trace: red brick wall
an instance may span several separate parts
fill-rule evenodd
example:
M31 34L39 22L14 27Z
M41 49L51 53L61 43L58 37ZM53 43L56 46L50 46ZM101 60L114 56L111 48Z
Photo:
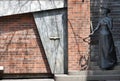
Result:
M0 66L4 66L4 69L5 67L4 73L49 73L50 71L45 54L43 50L42 44L40 38L39 38L36 26L34 22L32 14L26 14L22 15L17 15L5 17L1 17L0 20Z
M26 14L22 15L18 15L3 17L0 18L0 66L4 66L5 68L4 73L50 73L50 69L44 52L40 38L39 38L36 26L34 22L32 14ZM68 70L84 70L88 68L87 63L88 63L89 51L89 44L82 39L87 38L90 32L90 0L68 0Z
M88 67L87 63L88 65L89 49L89 44L86 42L82 40L87 37L88 37L88 36L90 33L90 0L68 0L68 63L69 71L72 70L84 70L88 68Z

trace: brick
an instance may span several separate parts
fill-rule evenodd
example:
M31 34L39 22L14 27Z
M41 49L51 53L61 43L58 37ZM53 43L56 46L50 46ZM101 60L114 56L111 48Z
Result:
M87 63L87 62L89 54L88 51L89 53L89 45L88 43L83 41L84 38L89 36L90 32L90 0L84 0L84 2L81 1L83 0L68 0L68 56L69 54L68 59L68 69L71 70L83 70L87 69L83 67L88 64ZM80 64L80 59L83 59L81 62ZM85 56L86 58L86 60L84 60Z
M4 73L50 73L50 69L48 70L49 67L48 64L46 60L47 60L44 54L44 51L41 43L41 39L39 37L36 26L34 22L32 14L21 14L23 15L18 15L2 17L0 19L0 26L3 28L0 28L1 29L0 38L0 66L4 66L5 70L4 69Z

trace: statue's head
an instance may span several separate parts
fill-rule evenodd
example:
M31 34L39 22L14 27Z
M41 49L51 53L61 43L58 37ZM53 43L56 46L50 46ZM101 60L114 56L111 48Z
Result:
M108 14L112 11L110 9L105 7L101 7L101 14Z

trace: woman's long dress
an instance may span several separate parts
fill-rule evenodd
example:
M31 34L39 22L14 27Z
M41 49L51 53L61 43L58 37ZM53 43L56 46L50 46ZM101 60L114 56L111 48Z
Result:
M117 59L116 58L116 53L114 43L111 32L109 29L108 24L108 22L104 22L104 21L100 24L99 39L99 65L101 69L112 69L116 63Z

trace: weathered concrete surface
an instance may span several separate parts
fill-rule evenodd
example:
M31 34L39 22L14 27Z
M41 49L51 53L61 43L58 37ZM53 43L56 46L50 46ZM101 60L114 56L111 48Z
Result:
M48 62L50 66L51 71L53 74L56 73L63 73L68 70L65 69L65 62L67 62L67 58L64 57L67 57L67 43L66 45L67 41L67 31L66 33L67 29L67 27L66 20L67 22L66 16L67 12L66 14L66 9L57 9L59 10L55 10L46 12L41 12L33 13L36 25L41 39L45 52L46 56L47 56Z
M66 75L55 75L55 81L120 81L120 71L116 70L110 70L106 71L102 70L104 71L100 70L89 70L87 71L72 71L68 73L70 74Z
M23 13L34 12L39 11L52 9L61 8L65 7L65 0L0 0L0 16L3 16L10 15Z
M107 81L111 80L116 81L116 80L120 81L120 75L56 75L55 77L55 81L95 81L93 80L100 81L106 81L109 80Z
M7 80L0 80L1 81L54 81L54 79L9 79Z

